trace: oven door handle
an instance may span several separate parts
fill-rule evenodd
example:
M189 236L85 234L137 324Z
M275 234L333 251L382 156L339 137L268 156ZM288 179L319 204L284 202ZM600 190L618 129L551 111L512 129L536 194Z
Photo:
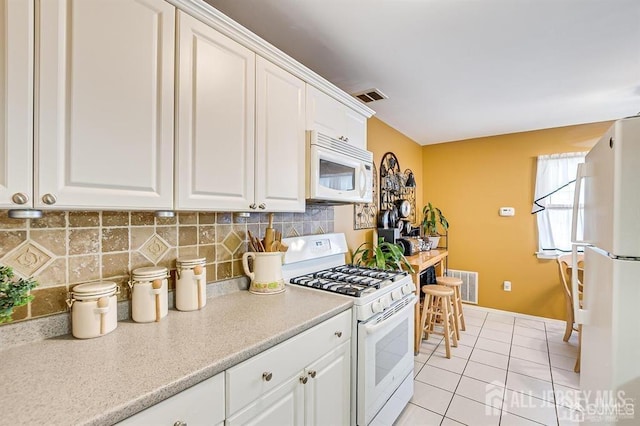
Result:
M408 297L410 299L408 304L399 311L394 314L388 318L382 321L375 324L363 324L364 331L368 334L374 334L382 328L395 325L403 320L404 320L404 314L408 311L413 311L413 306L415 305L417 297L413 294Z

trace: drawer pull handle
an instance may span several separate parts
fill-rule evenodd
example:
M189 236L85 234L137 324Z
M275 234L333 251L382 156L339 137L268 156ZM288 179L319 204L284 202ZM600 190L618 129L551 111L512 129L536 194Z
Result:
M187 423L179 420L175 422L173 426L187 426Z
M311 378L315 378L317 374L318 373L314 370L310 370L312 371L308 371L310 372L308 373Z
M272 373L270 372L264 372L262 376L263 380L267 381L267 382L271 380L272 378Z
M301 383L304 384L306 384L308 380L309 379L305 376L299 378Z
M340 331L338 331L334 333L336 337L337 336L338 338L342 337L342 332Z

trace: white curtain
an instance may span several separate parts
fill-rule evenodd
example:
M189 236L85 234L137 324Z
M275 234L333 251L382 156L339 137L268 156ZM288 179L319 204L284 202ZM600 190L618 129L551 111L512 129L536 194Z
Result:
M537 255L541 258L547 258L571 251L571 226L576 174L578 164L583 163L586 153L579 152L538 156L537 163L536 185L532 213L537 215L538 236L539 244ZM577 237L582 239L583 219L583 208L581 204L578 211Z

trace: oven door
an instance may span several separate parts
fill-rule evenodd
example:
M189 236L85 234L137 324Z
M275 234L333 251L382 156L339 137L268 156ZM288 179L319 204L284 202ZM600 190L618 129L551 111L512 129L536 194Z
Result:
M372 170L371 165L356 158L315 145L311 145L310 150L309 186L308 198L318 200L325 200L341 202L371 202L372 194Z
M414 305L416 301L416 295L412 294L403 299L402 308L396 308L394 313L389 312L393 307L365 322L358 323L357 385L357 424L363 426L369 424L403 381L413 370Z

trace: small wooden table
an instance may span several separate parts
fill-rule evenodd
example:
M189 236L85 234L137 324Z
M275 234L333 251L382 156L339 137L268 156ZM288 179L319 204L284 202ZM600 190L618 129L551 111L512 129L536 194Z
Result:
M441 276L444 274L443 265L443 261L448 255L448 251L435 249L437 250L424 251L412 256L405 256L408 261L415 271L411 274L416 288L416 294L418 300L415 306L415 327L414 331L415 333L414 350L416 356L419 352L421 340L420 307L420 296L421 292L420 279L420 273L431 266L435 266L436 272L436 276Z

